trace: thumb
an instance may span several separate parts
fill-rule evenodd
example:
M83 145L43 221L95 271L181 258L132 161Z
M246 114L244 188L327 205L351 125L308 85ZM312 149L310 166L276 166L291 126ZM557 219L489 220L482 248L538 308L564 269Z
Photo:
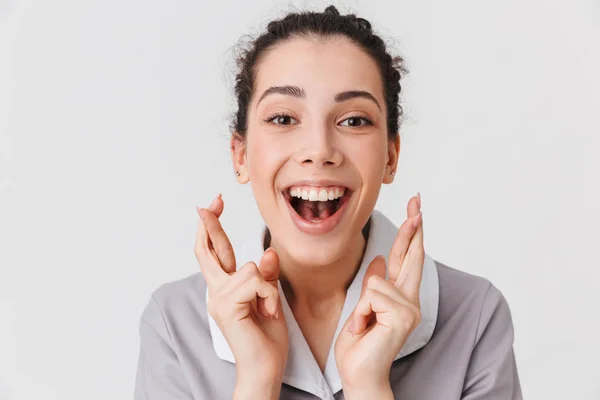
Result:
M279 260L278 256L276 252L273 248L268 248L264 253L260 260L258 268L264 280L266 281L277 289L278 287L278 281L280 269L279 266ZM265 299L259 298L258 297L257 302L258 311L263 315L268 315L269 313L266 307L265 303Z
M264 252L259 263L259 270L264 279L271 284L277 288L277 281L279 277L280 270L279 263L279 259L277 254L275 250L271 247Z

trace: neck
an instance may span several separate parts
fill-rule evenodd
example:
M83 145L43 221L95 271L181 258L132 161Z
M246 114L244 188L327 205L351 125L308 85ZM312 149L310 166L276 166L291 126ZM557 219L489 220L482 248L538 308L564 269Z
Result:
M353 280L361 264L369 232L370 224L370 219L362 231L353 239L347 251L343 252L343 256L329 265L299 265L284 251L278 253L280 261L280 281L286 298L292 309L298 306L307 307L317 314L326 313L331 303L344 302L346 292ZM270 244L278 250L276 240L270 243L270 238L268 234L265 241L265 248Z

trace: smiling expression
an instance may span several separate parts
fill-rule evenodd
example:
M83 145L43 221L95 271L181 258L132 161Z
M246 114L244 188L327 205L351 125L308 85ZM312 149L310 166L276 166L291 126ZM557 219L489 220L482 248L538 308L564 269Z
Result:
M376 62L359 47L343 36L324 38L294 38L281 42L267 52L257 65L253 95L248 107L248 125L245 140L235 135L232 140L232 157L241 183L250 182L259 210L271 233L272 243L279 251L284 251L300 265L329 265L342 258L360 240L362 229L374 208L382 183L390 183L393 179L390 173L396 169L400 139L390 140L387 132L386 109L381 76Z

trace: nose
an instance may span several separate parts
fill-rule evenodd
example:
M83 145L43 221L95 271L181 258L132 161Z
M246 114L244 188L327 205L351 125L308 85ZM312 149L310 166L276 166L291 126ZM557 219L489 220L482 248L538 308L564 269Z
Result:
M324 126L323 128L311 129L310 132L306 131L301 135L302 145L300 146L301 150L296 153L296 161L305 165L309 164L318 167L335 167L341 165L343 161L343 156L341 151L339 150L335 131Z

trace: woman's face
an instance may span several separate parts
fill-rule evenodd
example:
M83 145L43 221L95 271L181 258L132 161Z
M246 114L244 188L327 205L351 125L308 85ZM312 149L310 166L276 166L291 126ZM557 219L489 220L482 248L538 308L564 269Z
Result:
M267 53L258 66L255 81L255 91L248 108L248 129L245 141L234 138L232 156L241 183L250 181L258 207L271 233L272 243L280 252L284 251L300 265L312 266L332 264L348 253L350 247L359 243L361 232L374 207L382 184L392 182L391 171L395 170L400 140L389 141L386 126L386 108L383 95L382 80L376 63L365 52L345 38L337 37L319 41L296 38L283 42Z

